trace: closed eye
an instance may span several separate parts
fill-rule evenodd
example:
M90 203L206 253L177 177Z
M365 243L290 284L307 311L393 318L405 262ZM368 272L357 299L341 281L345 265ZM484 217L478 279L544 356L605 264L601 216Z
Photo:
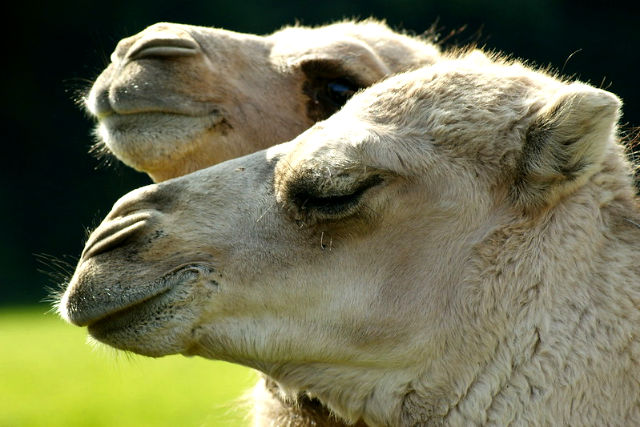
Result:
M289 199L297 208L300 213L307 214L315 214L322 218L328 219L332 218L341 217L353 213L360 203L362 197L366 191L383 182L382 178L378 175L374 175L359 183L346 191L320 194L317 192L317 188L310 186L303 182L298 185L293 185L289 191Z

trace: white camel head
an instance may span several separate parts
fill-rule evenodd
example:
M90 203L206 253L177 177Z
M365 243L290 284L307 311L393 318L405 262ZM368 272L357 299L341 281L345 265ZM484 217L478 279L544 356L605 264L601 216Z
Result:
M305 390L347 421L363 420L370 425L421 425L429 423L573 424L639 421L640 346L637 333L640 322L639 215L628 164L616 137L620 101L613 94L579 83L566 83L515 63L496 62L476 53L387 79L355 96L343 109L292 141L176 179L138 189L122 198L91 236L60 305L62 315L108 345L152 356L181 353L245 364L268 374L287 394Z

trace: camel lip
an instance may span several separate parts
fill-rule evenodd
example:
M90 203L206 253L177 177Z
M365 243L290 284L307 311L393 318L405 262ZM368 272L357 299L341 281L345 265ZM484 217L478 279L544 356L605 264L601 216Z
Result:
M182 96L176 93L168 93L165 88L159 87L154 90L149 89L144 93L140 93L139 86L145 86L144 82L133 81L122 85L117 82L95 83L89 92L84 95L82 102L84 110L91 116L99 121L106 120L110 118L143 116L146 120L164 116L180 116L197 118L222 116L220 104L216 99L196 98ZM159 96L158 92L165 93Z
M103 132L115 138L127 138L129 134L138 137L141 133L159 136L159 130L166 129L170 135L181 129L211 129L225 122L225 118L218 108L211 108L206 111L196 112L186 112L163 110L145 110L117 111L95 114L97 132L104 137Z
M116 308L111 311L104 313L100 316L86 321L85 324L79 326L87 326L91 335L98 337L109 330L115 330L130 324L133 319L141 317L140 315L144 312L144 308L151 304L160 300L172 291L172 287L163 287L158 289L157 293L151 294L142 299L133 302L124 306Z
M168 296L180 285L186 282L192 281L215 270L214 268L202 263L188 263L174 268L169 272L150 282L145 286L141 286L142 291L126 298L115 300L107 298L106 303L100 308L96 309L95 303L87 310L81 310L67 311L68 320L79 326L87 326L91 334L95 332L120 329L129 325L136 319L140 319L149 308L168 300ZM111 296L109 287L103 287L103 295ZM118 294L118 290L114 290L114 295Z
M217 118L222 119L222 115L217 107L204 108L200 109L194 109L193 111L168 109L160 107L156 108L152 107L128 108L119 108L116 106L111 110L105 110L89 109L89 113L93 115L97 121L113 120L114 121L119 120L123 121L132 119L132 118L144 120L177 117L200 119L205 118Z

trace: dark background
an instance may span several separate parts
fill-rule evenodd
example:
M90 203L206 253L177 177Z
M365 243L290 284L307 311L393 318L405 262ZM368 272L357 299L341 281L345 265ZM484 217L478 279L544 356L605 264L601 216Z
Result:
M309 25L328 23L338 19L375 17L387 20L391 27L421 34L436 22L445 46L464 45L472 42L522 58L541 66L549 65L561 72L618 94L624 101L623 130L630 134L640 123L640 91L638 87L638 49L640 45L639 6L619 6L614 2L532 0L504 1L445 0L441 1L383 0L303 2L213 1L116 0L108 2L65 1L40 5L25 1L11 3L12 11L4 10L2 57L2 115L3 125L0 197L0 305L37 303L47 296L46 287L58 287L72 271L85 239L87 230L98 224L116 199L133 188L150 183L149 178L114 161L109 165L89 154L92 123L76 104L80 94L108 63L109 56L119 39L138 32L150 24L161 21L220 27L236 31L265 34L297 21Z

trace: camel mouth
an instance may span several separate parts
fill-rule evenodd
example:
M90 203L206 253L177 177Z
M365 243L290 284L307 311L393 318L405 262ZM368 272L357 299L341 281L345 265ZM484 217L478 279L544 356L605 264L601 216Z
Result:
M86 112L99 122L114 117L123 120L130 118L142 117L146 120L156 120L160 117L191 117L196 118L217 117L222 115L219 104L215 99L196 98L179 94L172 91L167 92L161 85L157 87L148 94L140 93L139 86L146 86L145 82L139 83L132 82L121 87L113 84L109 85L100 85L96 83L92 89L84 95L82 103Z
M125 131L130 128L155 127L164 125L168 127L176 125L175 121L185 121L190 120L191 122L199 120L203 121L214 122L223 120L223 117L218 108L210 108L202 111L178 111L158 109L159 110L121 111L115 111L102 113L94 115L99 124L105 124L111 128Z
M119 306L110 307L110 311L105 311L101 315L86 321L89 333L95 338L101 341L107 341L109 336L140 325L160 327L176 315L176 302L189 297L189 288L182 285L195 282L205 275L211 273L215 269L199 264L189 264L177 268L154 281L151 287L152 291L137 299L132 300ZM217 283L210 280L216 287Z

